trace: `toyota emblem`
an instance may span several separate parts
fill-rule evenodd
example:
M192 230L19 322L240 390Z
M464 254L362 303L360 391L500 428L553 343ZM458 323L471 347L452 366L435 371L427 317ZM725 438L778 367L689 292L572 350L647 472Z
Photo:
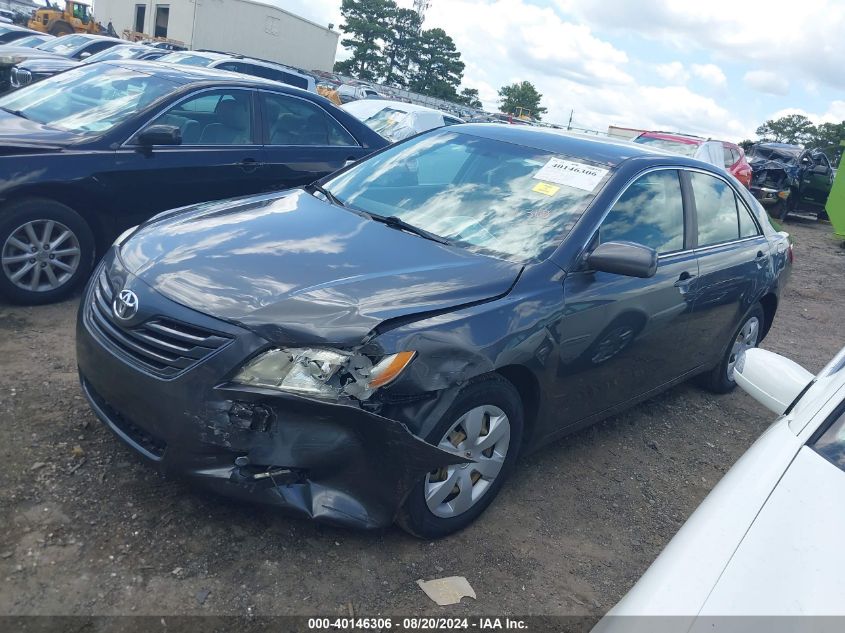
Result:
M124 289L119 292L118 296L114 299L112 307L114 315L119 319L124 320L128 320L135 316L138 310L139 302L137 295L132 290Z

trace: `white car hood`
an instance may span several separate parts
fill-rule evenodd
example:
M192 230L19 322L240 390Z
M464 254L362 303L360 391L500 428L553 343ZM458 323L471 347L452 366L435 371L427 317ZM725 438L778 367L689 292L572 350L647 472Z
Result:
M751 526L698 615L705 620L710 616L735 615L845 615L845 548L842 543L845 532L845 473L805 445L793 461ZM699 622L692 630L699 631Z

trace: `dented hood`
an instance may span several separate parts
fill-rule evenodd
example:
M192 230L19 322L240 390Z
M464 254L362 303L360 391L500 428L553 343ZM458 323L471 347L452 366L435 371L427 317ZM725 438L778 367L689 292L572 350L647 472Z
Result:
M492 299L506 294L521 272L521 265L470 252L462 248L443 245L381 224L313 197L303 190L206 204L162 215L142 227L121 247L120 256L128 270L167 297L200 312L243 325L278 344L330 344L344 347L360 343L376 326L388 320L452 309L459 306Z

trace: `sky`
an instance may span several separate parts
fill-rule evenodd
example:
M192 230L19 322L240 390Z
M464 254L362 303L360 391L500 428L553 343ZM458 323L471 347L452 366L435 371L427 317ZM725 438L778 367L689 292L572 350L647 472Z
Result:
M608 125L687 132L733 141L756 137L754 130L766 120L794 112L807 115L816 123L845 121L845 0L528 0L431 0L423 28L441 27L453 38L466 66L463 87L477 88L486 110L497 110L497 88L517 81L530 80L543 95L542 105L549 109L543 120L566 124L573 112L573 126L604 131ZM321 24L341 25L340 0L267 0ZM412 7L412 0L398 0L398 5ZM349 55L339 46L338 60Z

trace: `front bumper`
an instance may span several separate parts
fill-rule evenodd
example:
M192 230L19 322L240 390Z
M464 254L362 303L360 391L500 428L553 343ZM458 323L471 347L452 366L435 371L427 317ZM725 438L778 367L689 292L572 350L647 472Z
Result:
M349 404L331 403L233 384L227 380L246 360L269 346L265 340L250 331L213 319L170 301L125 270L111 254L92 278L81 302L77 325L77 357L82 388L95 414L124 442L163 472L187 477L222 494L285 508L295 514L330 523L366 528L388 527L411 488L431 470L467 460L424 442L399 422ZM112 327L136 333L146 323L165 316L170 323L188 324L196 331L211 331L229 341L187 369L165 378L141 366L98 325L94 304L101 274L114 289L131 289L138 297L139 313L126 323L109 322Z
M771 206L783 199L778 196L779 190L771 188L755 186L750 187L751 194L764 206Z

